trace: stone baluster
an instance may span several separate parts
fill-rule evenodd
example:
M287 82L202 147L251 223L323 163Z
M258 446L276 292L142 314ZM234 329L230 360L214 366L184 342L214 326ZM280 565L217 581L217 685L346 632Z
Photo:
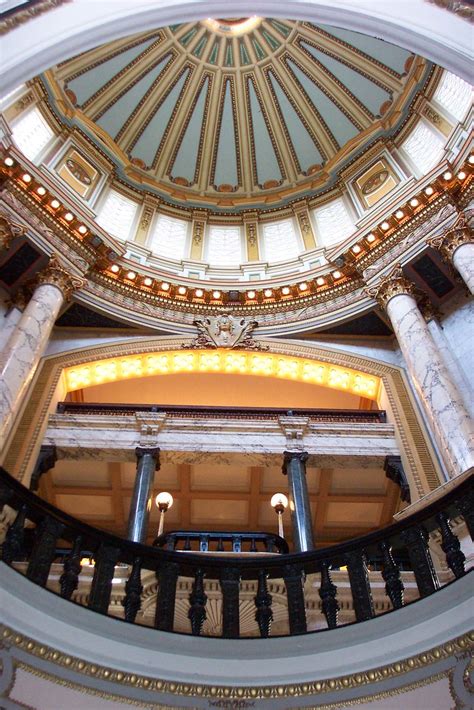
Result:
M137 469L129 515L128 528L128 539L135 542L144 543L146 540L149 516L152 503L152 495L155 471L158 470L160 465L159 460L160 448L153 448L137 447L135 451L137 458Z
M471 211L460 214L454 224L447 232L442 235L432 238L428 242L432 247L438 250L446 261L451 262L461 276L471 292L474 294L474 240L473 231L469 223L473 219L474 215Z
M0 359L0 450L5 448L5 443L10 432L24 396L34 375L40 359L44 352L57 316L64 302L69 299L74 290L81 288L84 284L83 280L72 275L60 265L57 257L53 255L46 269L39 274L37 286L14 331L10 337Z
M311 512L306 477L306 468L305 464L308 457L307 452L297 451L284 451L284 461L282 469L284 475L288 475L289 493L289 503L292 526L295 551L300 552L306 552L314 549Z
M414 286L404 275L400 266L397 266L375 286L365 289L387 311L407 366L408 373L424 407L451 477L458 475L474 466L474 434L472 423L461 396L448 371L415 300L416 290Z

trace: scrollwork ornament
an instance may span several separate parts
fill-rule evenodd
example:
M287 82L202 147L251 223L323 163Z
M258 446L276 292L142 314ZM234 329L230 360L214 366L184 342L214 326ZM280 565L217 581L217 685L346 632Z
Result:
M461 213L451 228L443 234L428 240L428 244L439 251L443 257L448 261L452 261L455 251L460 247L466 244L474 243L474 231L472 227L472 223L474 219L474 210L470 210Z
M381 307L385 310L390 300L397 295L409 295L417 298L421 295L413 283L403 274L401 264L397 264L394 268L375 285L364 289L365 293L376 300Z
M0 251L7 250L9 249L13 240L17 237L26 235L27 227L13 221L7 213L1 211L0 216Z
M48 265L38 276L37 281L38 285L48 284L57 287L62 293L66 301L71 299L73 292L81 288L86 284L85 280L69 273L60 263L57 255L53 254L50 258Z

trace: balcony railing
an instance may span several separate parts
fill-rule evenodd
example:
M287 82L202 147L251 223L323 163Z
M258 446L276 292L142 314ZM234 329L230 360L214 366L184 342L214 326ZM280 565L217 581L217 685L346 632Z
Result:
M386 410L327 409L307 408L289 409L285 408L225 407L186 406L155 404L140 404L80 403L63 401L57 404L57 414L110 415L129 415L138 412L162 412L172 417L217 418L254 420L275 419L284 416L306 417L315 422L369 423L386 423Z
M88 592L79 598L91 609L102 614L110 613L112 585L116 573L123 575L127 565L129 570L122 602L124 619L133 624L142 605L142 575L156 575L158 586L153 626L162 631L174 631L176 589L183 578L193 580L189 597L188 615L191 634L200 635L206 618L207 585L212 582L213 594L220 594L222 612L221 635L226 638L239 638L239 599L242 584L253 584L256 627L261 638L269 636L273 617L272 600L267 581L283 580L282 588L286 590L289 635L307 633L305 589L305 579L311 578L317 585L321 611L330 630L338 626L338 590L331 576L333 569L347 568L356 623L375 617L371 580L368 570L371 560L375 561L385 583L385 591L393 611L404 606L404 582L407 572L400 573L399 559L412 570L420 598L436 593L441 586L466 574L465 559L459 540L452 530L451 520L463 518L472 538L474 527L474 493L472 476L442 498L403 521L371 534L328 548L300 554L252 555L248 556L201 554L155 548L127 541L78 521L42 500L0 468L0 504L16 511L2 546L3 563L25 570L26 577L43 588L47 586L52 566L63 565L58 587L64 599L72 599L81 577L81 559L86 556L94 559L93 577ZM428 544L430 534L433 541L438 541L451 574L437 575Z

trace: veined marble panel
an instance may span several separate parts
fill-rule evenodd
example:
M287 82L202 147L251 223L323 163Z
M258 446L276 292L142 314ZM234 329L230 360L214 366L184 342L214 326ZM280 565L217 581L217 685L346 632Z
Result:
M287 427L285 422L274 420L236 420L184 417L164 417L157 412L157 427L144 426L139 416L59 414L50 417L44 444L56 444L58 457L76 459L92 458L100 460L135 461L135 446L160 446L162 462L195 464L202 463L229 463L237 459L246 465L277 465L281 463L283 452L287 449L306 450L310 455L309 465L330 467L341 465L365 467L378 467L387 455L399 455L393 425L387 424L303 422L301 427Z

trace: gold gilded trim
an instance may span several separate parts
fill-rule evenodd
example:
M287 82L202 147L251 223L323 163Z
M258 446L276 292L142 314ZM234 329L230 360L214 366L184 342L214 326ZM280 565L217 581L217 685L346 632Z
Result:
M44 661L50 662L84 676L116 683L125 687L138 688L153 692L167 693L189 697L199 697L217 699L265 699L291 697L306 697L313 694L321 694L359 688L388 679L399 678L415 670L424 668L441 660L474 648L474 632L470 632L431 649L406 659L365 671L328 679L295 684L260 686L224 686L176 682L130 673L87 661L55 649L16 632L6 625L0 625L1 634L5 647L16 647Z
M36 2L30 3L30 7L24 8L21 7L4 19L0 21L0 35L6 34L19 26L40 15L56 8L71 1L72 0L37 0Z

